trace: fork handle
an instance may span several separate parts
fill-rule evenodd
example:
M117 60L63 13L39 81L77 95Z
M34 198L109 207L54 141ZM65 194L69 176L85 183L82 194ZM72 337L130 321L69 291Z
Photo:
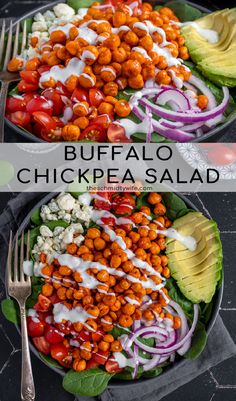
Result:
M2 81L1 83L0 100L0 143L3 143L4 141L4 125L5 109L7 94L8 94L9 82Z
M21 327L22 341L22 359L21 382L21 401L35 401L35 392L34 381L32 371L30 355L28 337L27 327L26 320L26 313L25 304L20 306Z

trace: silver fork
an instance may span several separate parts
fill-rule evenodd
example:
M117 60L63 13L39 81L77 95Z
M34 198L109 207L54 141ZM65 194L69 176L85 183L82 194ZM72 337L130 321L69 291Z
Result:
M0 38L0 65L2 65L2 69L0 72L0 80L1 84L0 99L0 143L4 142L4 120L6 100L9 86L10 83L14 81L19 80L19 73L12 73L7 71L7 66L10 59L18 54L19 46L20 21L16 25L15 37L13 42L13 23L11 19L10 24L9 31L6 31L6 23L4 19L3 21ZM27 39L27 24L25 20L23 27L22 42L20 54L24 50L26 45ZM4 56L4 51L5 37L6 33L8 36L7 43Z
M16 235L14 244L11 231L10 235L7 265L7 281L8 293L11 297L15 298L19 305L20 310L22 342L22 359L21 382L21 401L35 401L35 390L30 357L28 338L26 319L26 311L25 304L27 299L31 293L31 281L29 276L25 276L23 269L23 260L29 260L30 240L30 234L28 231L26 253L24 251L24 231L21 235L20 246L20 253L18 249L18 232Z

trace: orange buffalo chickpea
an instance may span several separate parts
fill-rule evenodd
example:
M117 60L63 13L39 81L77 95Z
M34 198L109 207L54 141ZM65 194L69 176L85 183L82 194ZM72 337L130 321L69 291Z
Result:
M83 359L76 358L75 360L74 358L73 365L73 369L78 372L84 371L86 368L86 361Z
M66 87L69 92L73 92L77 86L79 81L79 78L77 76L73 75L71 75L66 81L65 85Z
M100 229L99 231L97 228L89 228L87 232L86 237L90 239L94 239L100 237L101 235Z
M120 48L116 48L112 53L112 60L115 62L122 63L127 59L127 55L126 50L122 47L118 47Z
M114 108L114 106L110 103L107 102L103 102L99 105L98 109L98 113L102 115L104 114L108 114L108 115L112 113Z
M65 141L77 141L79 139L80 135L80 128L77 126L72 124L70 125L65 125L62 130L62 136Z
M113 97L117 96L119 88L118 89L118 84L114 82L109 82L104 85L103 90L104 94L108 96L113 96Z
M137 74L137 75L133 77L129 77L128 82L129 86L133 89L142 89L144 85L144 80L142 75L141 74Z
M92 65L97 59L99 55L99 52L96 46L88 46L83 48L81 56L82 60L88 65Z
M148 196L148 203L152 204L150 205L155 205L161 202L162 198L160 194L153 192L151 192Z
M103 42L104 46L111 50L114 50L119 47L121 43L120 38L117 34L111 34L108 39L107 39Z
M163 216L166 212L166 207L161 203L159 203L155 205L154 212L155 215Z
M129 104L126 100L120 100L115 104L115 108L114 110L116 114L120 117L124 117L128 116L131 112L131 108Z
M81 73L83 74L79 76L79 82L81 86L88 89L93 87L96 83L96 77L95 75L91 73L89 74L84 72L85 73Z
M73 108L74 114L80 117L86 117L89 113L89 104L87 102L83 101L82 102L76 103Z
M104 80L106 82L110 82L115 81L115 80L117 76L116 70L111 66L106 66L102 67L100 75L102 80Z
M171 78L165 70L161 70L163 71L159 71L156 76L156 82L160 85L169 85L171 82Z
M28 71L36 71L39 67L41 64L41 60L37 57L35 57L30 59L26 62L25 69Z
M77 54L79 50L79 46L78 42L77 42L73 40L74 41L68 41L65 46L67 50L70 54L74 56L77 55Z
M43 285L42 288L42 294L47 297L51 296L53 292L53 286L48 283L47 283Z
M199 108L203 110L207 108L208 104L208 98L204 95L199 95L198 98L197 104Z
M119 318L119 324L124 327L129 327L133 324L133 320L131 316L126 314L122 314Z
M86 129L88 127L89 123L89 122L88 118L84 117L81 117L77 118L77 119L73 121L73 124L77 126L82 130Z
M56 30L52 32L51 31L50 37L50 41L53 43L62 43L62 44L66 42L66 35L62 30L58 29L59 30Z
M115 27L119 27L126 24L127 17L125 13L122 11L116 11L113 16L112 23L113 21L113 26Z
M135 32L131 31L130 31L126 33L124 37L125 42L129 45L132 46L132 47L137 45L139 41L139 37L137 36Z

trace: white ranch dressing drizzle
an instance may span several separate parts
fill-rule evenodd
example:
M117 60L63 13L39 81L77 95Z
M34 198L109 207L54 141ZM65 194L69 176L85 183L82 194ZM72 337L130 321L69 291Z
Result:
M180 80L180 78L176 76L175 72L172 70L170 70L168 71L171 76L173 82L178 89L181 89L183 86L183 82L181 78Z
M32 318L33 322L38 323L41 321L39 320L37 311L33 309L29 309L27 313L28 316Z
M58 66L54 66L48 71L42 74L40 78L40 83L46 82L50 80L50 78L53 78L56 82L59 81L65 84L66 80L72 75L79 77L82 74L85 67L85 63L81 60L76 57L73 57L69 62L65 68L61 68Z
M126 297L123 298L130 304L135 305L140 305L140 301L139 303L137 300L129 298L127 295Z
M75 28L75 25L70 23L68 23L64 25L59 25L51 26L53 27L49 28L49 32L50 34L55 31L59 31L59 30L63 32L66 36L68 39L70 29L73 28Z
M78 30L78 34L77 39L80 38L84 39L87 42L91 45L95 45L97 40L98 36L95 31L87 27L84 27L80 26ZM92 22L91 20L90 22Z
M89 314L81 307L76 307L72 309L68 309L65 305L61 303L56 303L58 304L54 304L53 309L54 322L59 323L65 320L75 323L79 322L84 324L85 323L87 319L95 319L97 318Z
M120 368L130 367L134 368L135 366L135 362L134 358L127 358L123 353L119 352L115 352L114 351L113 356L118 364Z
M81 60L85 61L87 59L92 60L96 60L96 56L90 51L89 50L85 50L82 52L81 59Z
M116 77L116 73L112 67L108 67L104 66L106 67L102 67L101 72L107 72L111 73L114 77Z
M150 60L152 60L150 56L149 56L147 52L144 48L137 46L138 47L134 47L130 50L133 51L137 52L141 54L146 58Z
M125 31L123 32L127 32L131 30L128 26L124 25L121 26L117 28L112 28L112 33L115 34L120 34L118 33Z
M70 107L65 107L63 114L63 116L59 119L65 124L67 124L71 119L73 115L73 109Z

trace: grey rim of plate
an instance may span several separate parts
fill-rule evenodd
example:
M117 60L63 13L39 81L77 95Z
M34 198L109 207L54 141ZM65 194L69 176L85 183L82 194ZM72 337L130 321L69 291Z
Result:
M220 179L225 180L231 180L236 179L236 162L230 165L224 166L219 166L207 163L206 157L203 155L203 151L199 148L197 144L193 144L189 143L182 144L178 143L176 146L179 152L183 158L189 165L195 169L197 169L201 172L205 172L208 168L217 168L220 174ZM210 172L211 177L215 177L214 173Z
M207 328L207 334L209 335L218 315L223 295L224 281L222 279L222 284L220 288L216 292L214 296L214 301L211 319L208 323ZM18 230L19 235L24 230L29 226L31 216L34 211L35 210L43 205L48 203L52 198L58 195L58 193L48 193L45 197L35 204L35 205L32 209L27 215L21 224ZM137 380L126 381L118 380L111 381L108 385L108 388L117 388L125 386L134 386L137 382L146 381L158 380L158 376L151 378L141 378ZM39 353L30 341L30 348L33 353L47 366L57 373L64 377L66 371L53 366L46 362L40 357ZM199 212L199 209L191 201L181 194L177 194L186 204L189 208ZM181 367L182 363L186 362L186 358L174 363L177 364ZM20 333L20 329L19 325L15 325L18 332ZM165 375L165 369L161 376ZM170 370L171 366L167 369ZM188 361L191 363L191 360Z
M217 134L223 134L226 128L230 126L236 119L236 114L232 119L228 121L224 124L217 126L212 130L205 134L199 138L195 138L191 143L198 142L203 142ZM33 142L47 142L29 133L18 127L5 118L5 121L8 126L19 134L26 139ZM50 9L58 3L67 2L63 0L61 1L56 1L40 7L23 16L23 17L14 22L13 29L17 22L22 21L27 18L32 17L38 12L43 12ZM212 11L207 8L190 1L184 1L188 4L197 7L201 11L208 13ZM164 4L169 0L158 0L158 4ZM152 1L147 1L148 2L154 3Z

